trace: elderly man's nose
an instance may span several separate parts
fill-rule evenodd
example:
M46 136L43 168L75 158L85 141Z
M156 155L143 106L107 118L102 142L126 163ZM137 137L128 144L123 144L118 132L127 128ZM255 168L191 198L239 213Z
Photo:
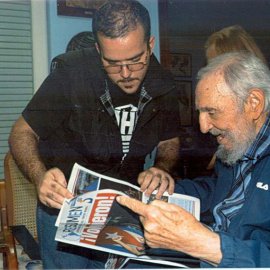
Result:
M205 113L200 113L199 120L200 125L200 129L202 133L206 133L210 131L213 127L213 125L212 125L208 115Z

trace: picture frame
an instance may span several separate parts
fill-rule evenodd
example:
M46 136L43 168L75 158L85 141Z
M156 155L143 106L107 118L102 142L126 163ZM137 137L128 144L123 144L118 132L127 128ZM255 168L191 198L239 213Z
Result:
M57 14L60 15L70 16L83 17L87 17L92 18L96 10L106 2L109 0L82 0L84 1L78 0L57 0Z
M192 75L192 58L191 54L181 53L171 53L170 56L170 69L174 76L181 77L191 77Z
M193 122L193 101L192 86L192 82L190 81L182 81L176 78L175 83L177 91L178 102L179 106L179 112L182 126L192 126Z

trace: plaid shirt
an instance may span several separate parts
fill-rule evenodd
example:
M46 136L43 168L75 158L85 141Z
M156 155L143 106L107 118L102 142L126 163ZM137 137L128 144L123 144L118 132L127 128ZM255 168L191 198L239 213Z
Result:
M106 86L105 91L105 93L100 97L101 101L111 116L116 120L114 107L112 103L112 101L109 90L107 80L105 79ZM138 104L138 109L137 113L136 122L137 124L138 119L146 104L152 100L152 97L146 92L144 84L142 86L140 97Z

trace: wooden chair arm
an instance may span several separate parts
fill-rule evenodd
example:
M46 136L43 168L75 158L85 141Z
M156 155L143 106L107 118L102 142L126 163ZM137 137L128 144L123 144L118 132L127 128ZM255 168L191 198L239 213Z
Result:
M1 232L0 241L0 248L1 252L3 255L3 259L4 269L8 269L17 270L18 268L18 263L16 249L13 235L9 229L5 229Z
M6 201L5 188L5 184L4 180L0 180L0 202L1 218L1 222L0 243L0 251L3 255L4 270L5 269L12 269L17 270L18 268L18 263L17 259L16 248L13 235L8 226L7 216Z

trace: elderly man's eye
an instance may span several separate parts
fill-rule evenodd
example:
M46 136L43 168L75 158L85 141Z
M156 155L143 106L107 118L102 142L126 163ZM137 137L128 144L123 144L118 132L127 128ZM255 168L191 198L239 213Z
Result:
M211 117L214 117L216 115L216 111L214 110L210 110L212 111L208 111L208 115Z

